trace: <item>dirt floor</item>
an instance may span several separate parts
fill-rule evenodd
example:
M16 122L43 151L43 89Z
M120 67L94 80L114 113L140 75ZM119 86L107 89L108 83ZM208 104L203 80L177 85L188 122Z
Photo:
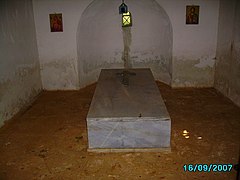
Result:
M92 153L87 152L87 142L86 117L96 85L96 84L87 87L79 91L67 91L43 92L30 108L6 123L0 130L0 180L8 179L13 180L24 179L22 180L39 179L113 179L164 179L168 180L185 179L204 179L215 180L225 179L227 180L236 179L236 172L233 168L230 172L191 172L185 172L183 168L184 164L238 164L240 132L240 108L234 105L231 101L224 97L215 90L210 88L204 89L173 89L158 82L158 85L171 117L172 121L172 135L171 144L172 150L170 153L162 152L155 153L151 152L133 153ZM183 134L184 129L186 133Z

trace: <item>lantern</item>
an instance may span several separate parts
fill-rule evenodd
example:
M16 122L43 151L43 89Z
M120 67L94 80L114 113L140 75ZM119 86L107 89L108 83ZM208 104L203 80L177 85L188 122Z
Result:
M128 13L123 13L122 16L122 27L127 27L132 26L132 17L130 12L126 12Z

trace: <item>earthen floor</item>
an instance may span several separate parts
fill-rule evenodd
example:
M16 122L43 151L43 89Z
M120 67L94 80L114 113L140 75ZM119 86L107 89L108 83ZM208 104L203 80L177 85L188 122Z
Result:
M96 83L78 91L68 91L42 92L36 101L25 111L20 113L15 117L7 122L0 130L0 180L11 179L9 180L22 179L26 180L33 179L88 179L92 180L97 179L168 179L172 180L181 179L207 179L211 180L218 179L236 179L236 172L233 168L230 172L189 172L185 172L183 166L190 164L238 164L240 132L240 108L234 105L231 101L224 97L214 89L210 88L198 89L189 88L185 89L173 89L161 83L157 82L159 88L172 120L172 124L171 145L172 149L171 153L161 152L107 153L99 153L87 152L87 142L86 117L96 85ZM183 134L184 129L189 133Z

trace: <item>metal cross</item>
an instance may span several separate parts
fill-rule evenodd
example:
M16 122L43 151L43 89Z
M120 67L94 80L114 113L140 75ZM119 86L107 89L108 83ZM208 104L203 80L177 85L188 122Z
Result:
M137 74L135 73L127 71L129 70L124 70L124 71L120 73L116 73L117 75L121 77L121 83L126 86L130 85L129 84L129 77Z

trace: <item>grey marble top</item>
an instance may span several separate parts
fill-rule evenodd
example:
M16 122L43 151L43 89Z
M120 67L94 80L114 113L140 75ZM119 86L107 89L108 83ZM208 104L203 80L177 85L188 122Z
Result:
M87 117L87 120L104 120L119 121L121 118L121 121L142 120L170 120L170 118L167 110L158 88L154 80L154 78L150 69L129 69L130 74L128 78L128 85L122 83L122 78L121 74L125 69L102 69L93 98L91 104Z

